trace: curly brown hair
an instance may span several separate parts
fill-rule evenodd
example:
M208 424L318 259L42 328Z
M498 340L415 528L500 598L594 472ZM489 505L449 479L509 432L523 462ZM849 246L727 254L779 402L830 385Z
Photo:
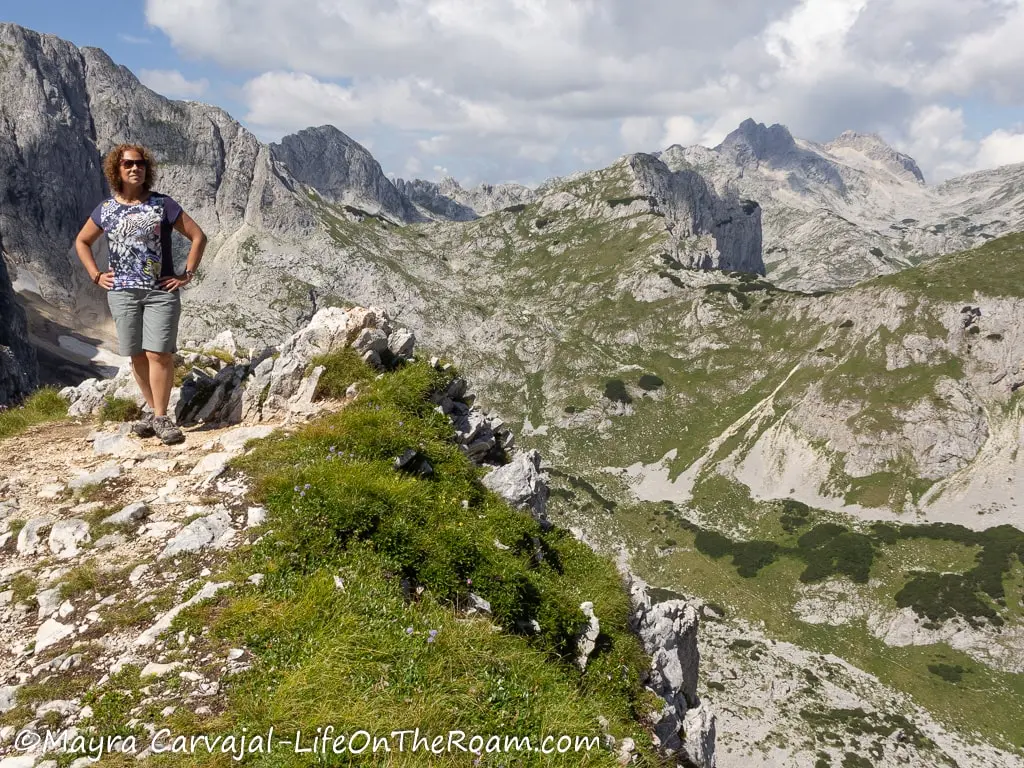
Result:
M146 172L143 187L148 193L154 186L157 176L157 170L156 163L150 151L142 145L124 143L116 146L106 155L103 165L104 174L110 189L113 193L122 194L122 183L120 173L120 165L123 155L127 151L135 151L146 161Z

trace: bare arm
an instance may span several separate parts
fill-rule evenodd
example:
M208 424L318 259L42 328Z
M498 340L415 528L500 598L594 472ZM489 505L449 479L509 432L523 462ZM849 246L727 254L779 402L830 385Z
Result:
M85 223L76 238L75 245L77 255L85 268L91 281L107 290L111 289L113 278L111 272L104 273L100 271L95 262L91 249L96 240L102 235L103 231L90 217Z
M197 223L182 210L174 225L174 229L190 240L191 245L186 264L186 271L195 272L200 264L207 242L207 237ZM160 281L160 285L167 290L172 291L189 283L191 278L166 277Z

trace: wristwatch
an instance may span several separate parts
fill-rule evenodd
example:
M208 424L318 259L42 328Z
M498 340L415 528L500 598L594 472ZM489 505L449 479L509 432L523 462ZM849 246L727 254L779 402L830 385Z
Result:
M195 271L186 269L184 273L186 277L190 282L195 275Z

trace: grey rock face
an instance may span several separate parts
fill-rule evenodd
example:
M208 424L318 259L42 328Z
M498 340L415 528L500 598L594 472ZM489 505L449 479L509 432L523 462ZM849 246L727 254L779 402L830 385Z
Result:
M907 155L890 148L877 134L863 134L852 131L846 131L832 141L824 145L828 150L833 151L844 148L852 148L862 152L868 157L878 162L895 174L912 179L924 185L925 180L924 176L914 159Z
M0 406L9 406L19 401L37 386L37 363L35 349L29 344L27 322L24 310L17 303L3 256L0 255ZM4 210L0 201L0 218ZM0 254L3 250L3 243L0 239Z
M757 202L719 197L698 172L687 169L672 171L662 160L646 154L636 154L628 157L628 166L635 176L637 191L652 197L666 216L675 246L674 256L686 266L693 268L735 270L764 274L765 269L761 256L761 210ZM695 245L693 239L700 236L710 236L712 247L702 247L699 243Z
M514 507L529 509L533 515L539 519L544 519L546 504L549 492L546 481L540 469L540 456L536 449L518 453L511 462L494 470L483 478L484 485L493 490Z
M0 24L0 88L4 94L0 109L0 186L5 192L0 207L0 240L17 270L32 269L41 296L66 306L88 281L70 250L75 235L103 193L102 174L89 95L85 86L87 61L74 45L49 35L41 35L12 24Z
M527 187L517 184L482 184L471 190L465 190L453 177L446 177L439 183L417 179L409 181L397 178L395 186L425 218L453 221L469 221L513 205L530 203L536 199L536 193Z
M170 101L144 87L128 69L115 65L103 51L93 48L78 49L70 43L10 24L0 24L0 85L5 95L0 108L0 187L7 191L0 205L0 240L18 274L18 282L30 287L52 305L71 312L85 326L103 325L109 316L103 292L89 282L73 251L73 240L89 213L107 194L101 163L103 154L120 142L142 143L152 149L159 166L156 189L175 197L211 238L204 273L223 243L217 235L232 233L247 224L270 233L285 231L302 238L321 226L312 211L296 196L296 183L272 160L269 150L221 109L197 103ZM183 264L186 245L176 236L175 261ZM102 237L97 249L97 264L106 265L105 249ZM184 303L203 292L190 290Z
M169 541L159 556L159 560L185 553L197 551L208 546L215 545L231 528L231 519L226 510L219 510L213 514L194 520Z
M651 657L651 666L644 684L665 701L665 705L654 727L656 742L660 748L670 754L682 750L691 762L703 768L713 768L716 764L714 715L696 694L700 659L698 640L699 617L696 608L680 598L656 603L651 597L646 582L632 574L626 573L633 612L629 621Z
M350 206L374 215L382 215L396 222L412 221L419 218L400 192L384 174L380 165L364 147L333 126L326 125L314 128L309 128L283 138L280 143L270 145L272 157L284 163L295 178L316 189L318 193L331 202Z
M76 556L79 550L79 545L90 542L89 526L84 520L71 518L60 520L53 524L48 541L50 551L60 559L64 559Z
M934 187L925 187L923 175L913 159L888 146L877 136L847 132L825 145L794 138L784 126L767 127L748 119L716 148L672 146L657 155L673 170L695 169L719 195L732 194L758 202L763 209L764 260L768 278L783 288L810 291L847 286L866 278L903 269L921 259L972 247L1023 226L1024 164L968 175Z
M787 127L777 124L767 127L748 118L714 150L740 168L755 168L763 164L772 168L798 170L802 176L826 183L840 193L845 192L845 184L834 164L828 162L816 154L799 147Z

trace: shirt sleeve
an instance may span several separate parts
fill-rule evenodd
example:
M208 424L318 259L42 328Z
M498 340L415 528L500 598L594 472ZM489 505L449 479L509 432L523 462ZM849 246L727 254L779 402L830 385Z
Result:
M168 224L174 225L182 211L181 207L175 200L168 196L164 196L164 217Z
M89 218L99 227L103 229L101 218L103 204L101 201L92 212Z

